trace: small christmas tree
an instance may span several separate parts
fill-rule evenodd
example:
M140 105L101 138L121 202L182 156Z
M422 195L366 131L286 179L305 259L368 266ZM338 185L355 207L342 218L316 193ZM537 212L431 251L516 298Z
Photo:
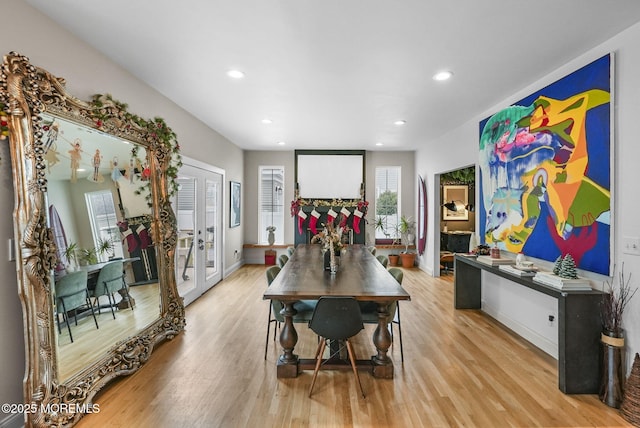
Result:
M559 275L561 267L562 260L562 256L558 256L556 260L552 271L554 275Z
M561 263L560 270L558 274L561 278L572 279L576 279L577 275L575 262L573 258L570 254L566 254Z

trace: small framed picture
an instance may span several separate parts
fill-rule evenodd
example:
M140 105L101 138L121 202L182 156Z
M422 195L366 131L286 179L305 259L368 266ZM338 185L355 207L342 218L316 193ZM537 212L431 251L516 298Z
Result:
M232 228L236 227L240 225L241 213L241 183L232 181L230 183L230 212L229 227Z
M468 202L468 186L464 185L444 185L443 190L443 220L447 221L456 220L466 221L469 217L467 208Z

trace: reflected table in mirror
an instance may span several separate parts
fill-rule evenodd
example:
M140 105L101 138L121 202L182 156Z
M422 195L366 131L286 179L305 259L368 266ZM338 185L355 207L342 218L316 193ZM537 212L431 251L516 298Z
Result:
M125 272L123 272L123 276L122 287L118 288L117 290L121 297L121 300L115 305L119 309L133 308L135 305L135 299L130 295L128 283L124 278ZM90 290L94 288L97 277L102 268L108 263L118 259L114 259L108 261L90 265L80 266L79 265L78 270L86 271L88 275L88 289ZM126 268L127 264L140 260L140 257L132 257L121 259Z

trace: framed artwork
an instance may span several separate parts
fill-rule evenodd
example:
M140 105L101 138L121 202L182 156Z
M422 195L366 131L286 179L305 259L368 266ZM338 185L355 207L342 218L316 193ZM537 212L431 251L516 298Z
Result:
M230 183L230 208L229 227L231 228L236 227L240 225L241 213L241 183L232 181Z
M613 219L611 201L612 181L612 123L611 92L613 87L612 54L607 54L481 121L479 128L480 201L480 232L482 241L510 252L524 254L553 262L560 256L571 254L578 268L609 276L612 270L613 250L611 232Z
M454 220L468 221L468 211L466 208L468 204L468 186L464 185L443 185L443 220L448 221Z

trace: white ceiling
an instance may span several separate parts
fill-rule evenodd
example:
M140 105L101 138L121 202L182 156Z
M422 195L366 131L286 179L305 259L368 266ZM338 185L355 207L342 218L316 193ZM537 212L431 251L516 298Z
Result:
M110 0L106 2L70 0L27 0L27 1L242 148L267 150L290 149L369 149L413 150L459 125L640 20L640 0L446 0L438 2L430 0L232 0ZM456 74L445 83L432 80L433 74L447 68ZM235 67L247 75L243 80L231 80L225 73ZM408 121L403 127L392 124L398 118ZM260 122L263 118L274 120L270 126Z

